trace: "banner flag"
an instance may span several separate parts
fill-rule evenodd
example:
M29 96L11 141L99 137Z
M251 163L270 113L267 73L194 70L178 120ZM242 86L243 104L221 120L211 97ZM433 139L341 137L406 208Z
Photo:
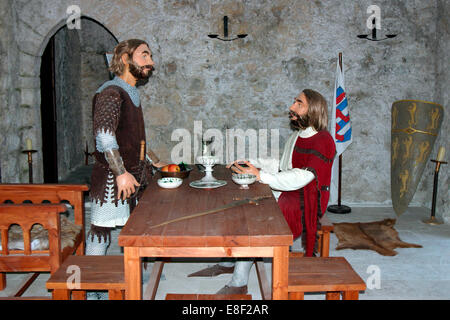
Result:
M337 64L332 113L330 133L334 139L336 146L336 157L335 157L332 169L332 174L330 190L330 204L338 202L338 188L339 180L338 182L339 168L339 155L341 155L352 142L352 127L350 119L348 102L345 89L344 78L344 66L342 62L342 68L340 67L339 58Z

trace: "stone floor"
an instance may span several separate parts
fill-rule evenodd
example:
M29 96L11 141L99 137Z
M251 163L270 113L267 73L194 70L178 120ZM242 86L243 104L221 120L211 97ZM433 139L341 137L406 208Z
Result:
M381 299L385 300L410 299L450 299L450 225L446 224L435 226L424 224L421 220L430 216L430 209L411 207L398 219L395 227L402 241L420 244L424 248L398 248L396 256L382 256L374 251L364 250L335 250L338 241L335 235L331 234L330 247L330 256L342 256L346 258L360 276L367 282L368 289L359 295L361 300ZM174 262L165 265L156 299L164 299L167 293L215 293L231 279L231 274L222 275L212 278L187 278L188 274L214 264L216 260L185 260L179 259ZM328 213L329 219L333 222L367 222L381 220L387 218L397 218L392 208L386 207L373 207L369 208L353 207L351 214L341 215ZM49 273L42 273L23 296L51 296L45 288L45 283L49 277ZM0 293L0 297L8 296L25 279L26 274L10 273L7 277L8 287ZM253 299L257 300L261 299L255 268L253 267L251 271L248 287ZM112 235L113 240L107 254L122 254L121 248L117 244L117 239L120 229L116 229ZM153 263L149 262L147 269L143 271L143 280L144 290L150 274ZM305 294L305 300L325 299L323 294ZM89 230L90 212L90 207L87 201L86 206L86 229ZM271 269L271 260L265 260L266 272L270 281ZM380 281L375 280L378 273ZM293 247L298 247L299 243L295 243Z

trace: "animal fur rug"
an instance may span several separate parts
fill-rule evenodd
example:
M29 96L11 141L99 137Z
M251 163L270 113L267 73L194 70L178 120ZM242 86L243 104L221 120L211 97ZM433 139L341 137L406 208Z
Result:
M81 231L81 227L75 224L64 216L60 216L61 228L61 247L62 249L68 246L73 246L76 238ZM48 231L39 224L35 224L31 229L31 250L49 250ZM23 234L22 228L18 225L12 225L9 230L8 235L8 246L9 250L24 250ZM0 243L0 250L2 248Z
M349 249L366 249L373 250L384 256L393 256L398 255L394 248L422 248L422 245L407 243L400 240L398 233L394 228L396 221L395 219L385 219L385 220L366 223L334 223L334 231L339 241L336 250Z

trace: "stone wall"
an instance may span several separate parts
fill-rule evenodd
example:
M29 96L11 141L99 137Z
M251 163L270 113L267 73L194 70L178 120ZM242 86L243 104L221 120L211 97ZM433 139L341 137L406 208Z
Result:
M450 6L450 2L445 0L439 0L437 4L438 19L437 20L437 37L438 41L437 45L436 82L436 92L435 101L443 105L445 112L440 135L437 140L434 155L436 156L439 146L444 146L446 150L446 154L445 161L450 162L450 143L449 139L450 125L450 118L449 109L450 101L449 97L450 77L449 71L450 69L450 61L449 57L450 47L450 28L449 24ZM442 165L439 176L439 180L436 215L442 215L447 223L450 223L450 189L449 164ZM428 178L431 182L431 177L434 173L435 166L431 166ZM431 191L428 192L429 196L426 206L431 208Z
M35 79L22 76L20 62L17 58L19 54L19 50L16 41L15 27L16 13L12 6L12 1L0 1L0 11L2 14L0 17L0 150L1 182L13 182L28 181L28 173L27 156L20 152L25 149L25 139L34 137L35 131L31 130L34 125L33 119L29 119L32 107L29 103L27 92L30 87L34 87L36 83Z
M87 141L89 152L93 152L95 147L92 132L92 98L98 88L106 81L110 79L110 74L106 67L105 52L112 52L118 41L102 26L96 22L86 19L81 19L81 30L79 30L81 46L81 83L81 97L82 119L81 124L83 129L81 139L83 151L85 147ZM88 161L93 164L93 159L91 156Z
M56 84L57 115L58 119L57 131L58 143L58 172L59 180L63 180L68 174L79 166L85 163L84 151L87 143L89 152L94 151L94 141L92 135L92 98L95 92L105 81L109 80L110 75L107 69L104 52L112 52L118 41L101 25L91 20L82 18L80 22L81 29L70 30L66 27L59 30L55 36L55 43ZM93 164L93 158L89 157L89 162Z
M347 92L353 126L354 141L344 154L343 181L343 202L354 205L390 205L390 120L392 102L402 99L413 99L434 101L448 104L447 87L441 80L448 81L447 69L436 66L448 60L448 41L440 40L443 32L437 25L446 27L448 32L447 19L440 10L449 7L445 1L378 1L377 5L381 8L382 26L378 34L395 33L399 36L388 41L374 42L358 39L356 35L370 32L366 27L368 0L356 1L333 1L282 0L274 1L201 0L167 1L148 0L131 3L120 1L97 1L15 0L10 11L15 18L16 33L9 36L17 42L21 65L38 65L47 40L67 19L67 6L75 4L80 6L82 14L98 21L111 31L119 41L129 38L141 38L149 41L156 65L156 71L146 86L140 88L150 146L166 161L170 161L170 151L179 141L170 141L174 128L186 128L192 132L195 120L201 120L203 129L216 128L223 131L227 128L279 129L281 147L289 134L286 112L294 97L304 88L309 87L320 91L331 105L338 53L343 51ZM237 41L223 42L206 37L211 33L222 33L222 17L229 16L229 34L248 33L247 38ZM428 205L432 187L432 177L424 176L411 205ZM33 103L27 103L38 120L39 92L31 96ZM448 140L448 115L445 123L438 142ZM14 165L5 167L2 161L2 172L18 172ZM440 202L439 208L448 208L448 198ZM29 78L37 77L36 69L31 68ZM38 124L33 129L37 140L40 129ZM38 167L36 179L43 175ZM26 104L17 100L16 106ZM6 33L2 25L0 31Z

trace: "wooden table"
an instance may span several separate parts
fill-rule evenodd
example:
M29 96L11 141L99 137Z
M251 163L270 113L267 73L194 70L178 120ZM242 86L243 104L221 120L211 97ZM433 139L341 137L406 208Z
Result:
M216 179L227 180L227 185L216 189L197 189L189 186L190 182L200 179L205 175L195 168L179 188L173 189L164 189L159 187L156 182L157 175L146 189L137 206L119 235L118 244L124 247L124 262L126 289L126 299L142 299L142 280L141 257L206 257L273 257L272 274L272 299L288 299L288 279L289 247L293 242L293 236L274 197L264 200L258 205L248 204L205 216L177 222L154 228L150 227L166 221L208 210L228 204L236 198L247 198L271 194L270 188L266 185L256 182L245 191L231 180L231 172L223 166L216 165L213 174Z

